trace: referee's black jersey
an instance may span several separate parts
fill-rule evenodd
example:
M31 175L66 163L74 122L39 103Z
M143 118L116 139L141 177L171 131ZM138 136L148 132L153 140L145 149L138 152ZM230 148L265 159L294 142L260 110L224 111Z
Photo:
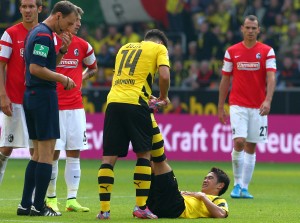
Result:
M30 64L36 64L40 66L48 68L49 70L56 71L56 56L55 45L53 37L54 36L52 31L45 23L40 23L30 31L27 35L25 42L25 59L26 69L25 73L26 77L26 87L41 87L56 88L56 81L49 81L41 79L36 76L31 74L29 68Z

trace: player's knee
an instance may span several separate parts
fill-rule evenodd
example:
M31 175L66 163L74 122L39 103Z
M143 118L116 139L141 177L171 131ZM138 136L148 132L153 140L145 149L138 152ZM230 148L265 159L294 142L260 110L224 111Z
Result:
M244 138L235 138L234 141L234 148L239 151L243 149L244 149L245 145L246 142Z
M9 157L12 153L13 149L12 147L1 147L0 149L0 153L4 155L5 156Z
M67 157L78 158L80 157L80 150L66 150L66 155Z

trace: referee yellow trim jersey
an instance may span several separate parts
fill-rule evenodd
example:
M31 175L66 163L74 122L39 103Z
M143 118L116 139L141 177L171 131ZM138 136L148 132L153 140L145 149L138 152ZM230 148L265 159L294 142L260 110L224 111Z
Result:
M182 218L210 218L212 217L209 212L203 201L191 196L183 196L185 204L185 208L184 212L179 216ZM206 195L213 203L220 207L228 213L228 206L226 200L218 196L208 195Z
M152 86L154 78L159 66L164 65L170 67L169 61L168 52L165 46L151 41L144 41L137 43L129 43L121 47L116 57L114 74L110 91L107 97L107 104L114 102L138 105L148 105L149 98L152 93Z

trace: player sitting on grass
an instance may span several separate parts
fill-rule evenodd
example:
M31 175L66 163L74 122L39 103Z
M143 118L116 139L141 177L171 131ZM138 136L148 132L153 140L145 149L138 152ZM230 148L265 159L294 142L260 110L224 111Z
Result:
M172 169L166 161L158 163L152 163L153 170L151 186L147 204L148 208L159 218L226 218L228 215L228 206L226 200L220 197L219 196L225 193L229 185L230 180L226 173L219 168L213 167L205 177L202 184L202 188L200 192L179 191L177 181Z

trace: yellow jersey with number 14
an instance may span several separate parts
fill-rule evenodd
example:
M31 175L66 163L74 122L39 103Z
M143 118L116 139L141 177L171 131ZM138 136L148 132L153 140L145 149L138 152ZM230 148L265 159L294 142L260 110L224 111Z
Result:
M165 46L151 41L144 41L137 43L129 43L121 47L116 57L114 74L110 91L107 97L107 104L114 102L138 105L147 106L149 98L152 93L152 85L154 80L155 74L160 66L164 65L170 67L168 52Z

